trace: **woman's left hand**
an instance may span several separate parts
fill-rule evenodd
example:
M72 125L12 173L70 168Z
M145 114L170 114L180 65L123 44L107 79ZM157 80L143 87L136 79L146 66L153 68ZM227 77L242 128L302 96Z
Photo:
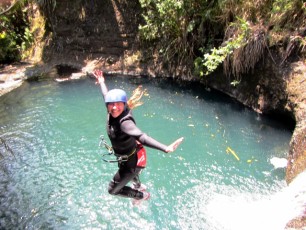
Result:
M182 142L184 139L183 137L182 137L178 139L168 146L165 151L168 153L170 152L174 152L177 148Z
M100 70L95 70L94 69L93 74L101 85L102 82L103 84L105 80L104 77L103 72Z

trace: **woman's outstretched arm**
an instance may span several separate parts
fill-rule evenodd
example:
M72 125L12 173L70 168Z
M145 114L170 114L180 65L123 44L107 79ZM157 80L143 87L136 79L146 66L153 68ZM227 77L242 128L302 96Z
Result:
M134 136L139 142L148 147L158 149L165 152L166 153L174 152L181 143L183 142L184 138L182 137L178 139L168 146L163 144L151 137L141 131L132 120L126 120L122 122L121 127L122 131L126 133L131 136Z

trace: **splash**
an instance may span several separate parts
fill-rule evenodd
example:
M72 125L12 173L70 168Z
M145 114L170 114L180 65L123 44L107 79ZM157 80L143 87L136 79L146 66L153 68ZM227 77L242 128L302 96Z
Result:
M287 223L291 220L304 214L306 206L306 189L305 185L306 177L306 170L288 186L280 185L281 191L267 194L267 188L261 187L255 180L243 181L246 183L252 183L254 187L254 191L250 192L244 191L236 186L231 185L217 186L212 183L194 187L184 194L178 201L177 211L179 218L178 224L180 228L189 229L231 230L241 230L248 229L252 230L265 229L274 229L278 230L285 229ZM190 200L186 203L186 197Z
M273 157L270 159L270 163L276 168L285 168L287 165L287 159L283 158Z
M216 229L233 229L237 230L242 229L285 229L287 223L291 220L302 215L305 211L306 205L306 189L305 185L306 177L306 171L305 171L297 177L288 187L284 187L280 192L273 194L266 195L246 193L241 193L232 191L225 194L216 194L208 204L207 211L208 209L211 224L215 226L220 226Z

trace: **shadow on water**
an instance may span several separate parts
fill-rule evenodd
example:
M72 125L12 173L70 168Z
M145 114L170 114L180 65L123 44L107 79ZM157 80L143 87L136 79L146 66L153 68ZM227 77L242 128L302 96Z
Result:
M248 110L253 113L254 117L250 119L250 122L261 120L261 127L263 130L271 125L274 128L282 130L287 129L291 130L292 133L296 124L294 120L290 115L286 114L280 114L276 111L269 114L265 114L263 115L255 112L250 108L246 107L235 99L217 90L205 87L204 85L197 82L192 82L178 81L174 79L170 78L166 79L162 78L155 78L152 82L152 79L148 77L130 77L128 81L132 84L139 85L152 84L161 89L176 91L176 90L193 95L194 98L201 99L205 100L207 102L224 104L222 105L226 106L230 106L233 111L242 112Z

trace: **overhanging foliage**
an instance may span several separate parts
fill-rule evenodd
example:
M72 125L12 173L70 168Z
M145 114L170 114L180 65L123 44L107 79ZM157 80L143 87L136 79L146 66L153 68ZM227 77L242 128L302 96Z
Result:
M210 74L222 63L227 74L231 74L238 78L243 74L253 69L256 64L262 57L266 49L274 45L283 44L287 44L288 51L284 53L284 61L295 50L305 58L305 17L306 13L305 4L302 0L251 0L244 1L222 0L209 1L203 0L139 0L144 10L143 15L145 22L140 28L142 39L147 40L157 48L159 57L170 66L175 65L190 64L191 60L194 61L196 74L202 76Z

